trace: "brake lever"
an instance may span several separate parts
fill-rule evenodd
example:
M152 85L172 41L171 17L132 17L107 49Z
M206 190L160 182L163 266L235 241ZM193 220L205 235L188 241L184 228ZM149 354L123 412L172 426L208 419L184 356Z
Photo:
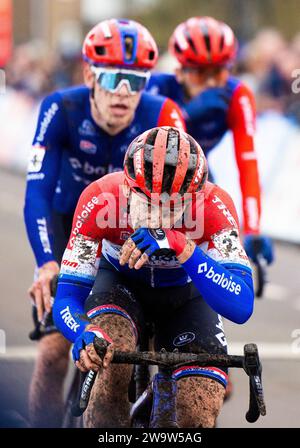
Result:
M257 298L262 298L267 280L267 271L266 269L267 263L263 256L259 255L257 255L257 261L255 264L257 275L257 284L255 294Z
M46 323L47 319L51 312L50 313L46 311L45 310L42 321L38 323L34 329L28 335L30 340L35 341L39 340L40 338L46 334L47 334L45 329L46 327ZM50 283L51 304L52 303L53 304L54 299L56 292L58 279L58 275L55 275L52 279ZM55 328L53 324L53 329Z
M79 391L80 391L79 396L76 402L72 405L72 409L71 411L73 416L75 417L79 417L83 414L86 409L88 405L91 392L94 383L97 375L97 372L95 372L91 370L90 370L85 374L81 373L81 379Z
M246 420L251 423L256 422L260 415L266 415L266 408L264 398L262 382L261 378L262 368L259 357L258 350L256 344L246 344L244 347L244 369L249 377L249 384L250 394L249 409L246 415Z
M58 281L58 275L56 274L51 280L50 284L50 288L51 296L54 298L56 294L57 287Z

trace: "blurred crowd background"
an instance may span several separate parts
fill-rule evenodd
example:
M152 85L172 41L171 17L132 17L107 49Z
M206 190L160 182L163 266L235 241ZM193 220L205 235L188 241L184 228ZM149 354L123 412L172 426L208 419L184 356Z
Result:
M289 193L297 188L300 165L300 45L299 0L166 0L113 0L109 2L104 0L0 0L0 70L0 84L4 72L6 79L6 90L0 85L0 166L25 174L29 149L34 133L41 99L51 91L82 83L81 49L83 40L89 29L101 20L113 17L123 17L135 19L143 24L151 31L159 46L160 58L157 69L172 73L175 62L168 53L168 40L175 27L181 22L194 15L209 15L226 22L232 27L239 41L238 56L233 70L235 75L243 79L255 92L258 114L256 143L263 195L263 211L262 227L264 232L274 237L300 242L300 199L295 201ZM226 135L219 147L211 153L210 164L215 180L233 196L239 212L240 194L232 142ZM274 212L279 207L282 212L274 221ZM226 173L223 168L226 157Z
M26 417L28 389L36 353L36 345L28 340L28 332L31 327L30 306L26 291L32 277L33 259L25 233L22 213L28 155L35 130L41 99L51 91L82 83L81 46L87 31L100 21L112 17L132 18L144 24L151 32L159 45L160 55L158 70L172 72L175 62L167 53L169 36L179 23L195 15L209 15L226 22L232 27L239 41L239 51L233 74L243 79L255 93L258 113L256 139L256 147L262 190L262 233L285 243L276 245L275 262L268 271L269 282L265 295L267 300L257 301L255 318L244 326L225 325L231 354L241 353L243 342L256 342L263 357L264 384L266 389L267 415L256 426L275 427L299 427L299 361L299 343L300 279L299 275L300 213L299 175L300 169L300 27L299 14L300 0L0 0L0 178L2 187L0 191L0 245L2 257L1 273L0 338L0 407L16 409ZM217 183L230 193L239 213L241 209L239 181L231 135L229 131L218 146L209 155L210 168ZM247 378L233 369L234 394L219 422L220 427L245 427L244 412L247 406ZM8 353L1 352L1 335L5 329Z
M4 65L6 73L6 86L34 100L39 100L48 93L54 90L82 82L81 71L81 43L87 30L98 21L108 17L123 16L134 18L146 25L153 33L159 45L162 58L158 68L171 71L173 66L172 61L163 57L167 49L168 38L177 24L192 15L211 15L228 22L236 33L240 43L235 72L247 82L256 94L258 111L272 110L279 111L300 124L300 95L294 95L291 89L292 75L295 70L300 67L300 28L297 23L299 2L292 0L271 0L257 1L215 0L208 2L204 0L163 0L130 0L107 2L100 0L0 0L0 4L10 5L12 13L12 46Z

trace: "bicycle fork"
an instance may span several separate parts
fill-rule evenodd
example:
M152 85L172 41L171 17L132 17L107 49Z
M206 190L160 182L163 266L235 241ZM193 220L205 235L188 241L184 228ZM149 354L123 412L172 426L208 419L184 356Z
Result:
M153 400L152 411L150 421L150 428L177 428L176 407L177 384L175 379L172 376L172 370L170 369L160 367L158 373L154 376L153 383Z
M176 409L176 403L177 385L176 381L172 376L173 369L169 369L160 367L159 372L155 374L152 381L133 405L130 413L132 421L134 427L167 428L177 428Z

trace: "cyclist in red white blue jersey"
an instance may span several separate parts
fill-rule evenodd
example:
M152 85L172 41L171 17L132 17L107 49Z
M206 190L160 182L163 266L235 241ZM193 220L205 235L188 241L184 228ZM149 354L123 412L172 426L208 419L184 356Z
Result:
M227 353L227 345L221 315L238 324L246 323L253 311L254 296L251 267L240 239L238 219L234 205L229 195L219 187L207 181L207 163L199 144L188 134L173 127L156 127L145 132L133 140L126 153L123 172L109 174L89 185L81 195L75 213L69 242L63 257L53 311L55 323L65 337L73 344L73 360L83 373L90 369L100 372L93 388L90 403L85 414L85 426L92 427L129 426L128 388L132 372L131 365L109 365L115 349L129 351L136 349L147 323L154 326L154 348L190 352ZM227 370L213 367L204 368L194 365L181 367L172 373L178 382L177 411L179 427L213 427L221 409L227 383ZM109 344L103 361L96 353L92 343L97 335Z

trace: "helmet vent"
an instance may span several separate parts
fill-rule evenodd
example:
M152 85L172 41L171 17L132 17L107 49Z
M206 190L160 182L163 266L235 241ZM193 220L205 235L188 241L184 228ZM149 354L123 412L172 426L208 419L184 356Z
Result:
M208 35L204 35L204 38L207 51L210 55L211 52L211 44L210 39Z
M192 39L188 30L186 30L185 33L186 38L189 44L189 45L195 54L197 54L198 53L194 43Z
M106 54L106 48L103 46L95 46L95 50L96 54L101 56Z
M180 143L179 132L174 129L170 129L168 132L167 144L167 148L165 160L166 164L169 165L176 167L178 162L178 150Z
M159 130L158 128L154 128L150 133L147 138L146 142L144 142L148 145L150 145L154 146L157 135Z
M135 179L136 178L134 168L134 163L133 158L129 156L127 160L127 168L129 176L133 179Z
M153 169L153 165L152 163L145 160L144 163L145 180L146 186L149 191L152 191L152 185Z
M224 33L222 31L222 36L221 36L219 49L221 53L223 50L225 41L224 37Z
M203 35L204 40L207 52L210 58L211 56L211 44L208 27L207 26L205 23L201 23L200 25L201 31Z
M161 191L170 194L175 175L176 170L176 166L165 165L164 170L163 176L162 189Z
M193 139L189 138L188 138L190 146L190 161L189 166L186 173L185 178L180 189L179 194L183 195L188 189L193 179L195 172L195 167L197 163L197 147Z
M150 52L149 50L149 60L154 60L155 58L155 52L151 50Z
M125 44L125 50L126 60L131 60L133 56L134 44L134 40L132 36L126 36L124 40Z
M175 42L174 47L176 52L181 53L182 51L177 42Z

